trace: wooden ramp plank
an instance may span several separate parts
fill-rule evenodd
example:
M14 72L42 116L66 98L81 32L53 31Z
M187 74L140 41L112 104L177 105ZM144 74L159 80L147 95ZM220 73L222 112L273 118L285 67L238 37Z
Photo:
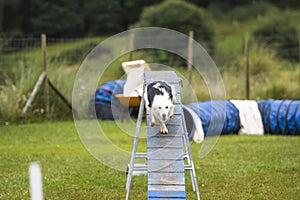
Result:
M169 71L150 71L145 73L145 80L147 85L154 81L163 80L175 86L177 102L174 105L174 116L166 123L169 133L165 135L160 133L160 128L159 123L152 127L147 126L147 148L148 162L147 166L148 174L148 199L154 200L155 199L186 199L185 184L183 140L183 135L184 133L182 121L182 111L180 93L180 85L181 83L175 72ZM149 114L147 110L147 125L149 125L150 119Z
M184 163L179 160L174 160L167 163L163 161L165 160L159 159L155 159L157 160L148 160L148 165L156 166L151 168L152 171L148 171L148 173L155 172L179 172L183 173L184 171Z
M154 159L153 160L157 159L164 160L165 160L166 164L168 162L171 162L175 160L183 160L184 156L184 154L181 148L165 148L161 147L163 148L148 148L148 160ZM156 166L149 166L149 170L150 169ZM171 161L168 161L169 160Z
M185 184L184 177L184 172L148 172L148 184L157 185L183 185Z
M148 149L151 148L159 148L163 147L168 148L182 148L182 138L180 137L169 137L169 139L161 139L162 137L157 136L153 136L149 142L148 143Z

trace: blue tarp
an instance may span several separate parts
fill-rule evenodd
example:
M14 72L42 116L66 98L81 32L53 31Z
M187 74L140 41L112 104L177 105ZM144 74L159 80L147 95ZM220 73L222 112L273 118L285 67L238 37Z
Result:
M276 100L270 99L268 100L264 100L258 101L258 107L262 117L265 133L275 134L294 135L300 135L300 100Z
M237 108L229 101L207 101L205 102L199 102L191 103L187 105L186 106L193 110L200 118L202 122L203 131L206 136L209 130L209 135L219 134L221 130L221 134L238 133L240 126L239 112Z

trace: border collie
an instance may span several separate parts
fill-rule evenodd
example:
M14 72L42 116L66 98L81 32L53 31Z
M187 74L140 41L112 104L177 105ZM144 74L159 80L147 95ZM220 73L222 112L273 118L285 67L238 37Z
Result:
M160 132L163 134L167 134L168 130L165 124L165 122L171 118L173 118L172 117L174 113L174 106L173 104L176 100L176 96L175 98L176 93L175 88L174 86L169 84L165 81L155 81L148 85L144 94L145 103L147 108L150 113L151 119L150 126L154 126L157 120L160 124Z

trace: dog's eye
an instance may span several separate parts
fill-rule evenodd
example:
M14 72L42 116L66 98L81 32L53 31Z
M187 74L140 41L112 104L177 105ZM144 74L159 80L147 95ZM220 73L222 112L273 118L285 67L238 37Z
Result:
M158 107L158 109L161 109L161 107Z
M168 109L168 106L164 107L167 109Z

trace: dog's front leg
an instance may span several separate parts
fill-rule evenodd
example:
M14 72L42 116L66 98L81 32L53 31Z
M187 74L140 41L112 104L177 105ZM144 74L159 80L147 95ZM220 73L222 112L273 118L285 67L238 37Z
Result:
M170 106L169 114L168 115L170 119L173 117L174 113L174 106L172 106L174 105Z
M168 130L164 122L160 122L160 132L163 134L168 134Z
M155 118L152 110L150 110L151 121L150 122L150 126L154 126L156 122L155 123Z

